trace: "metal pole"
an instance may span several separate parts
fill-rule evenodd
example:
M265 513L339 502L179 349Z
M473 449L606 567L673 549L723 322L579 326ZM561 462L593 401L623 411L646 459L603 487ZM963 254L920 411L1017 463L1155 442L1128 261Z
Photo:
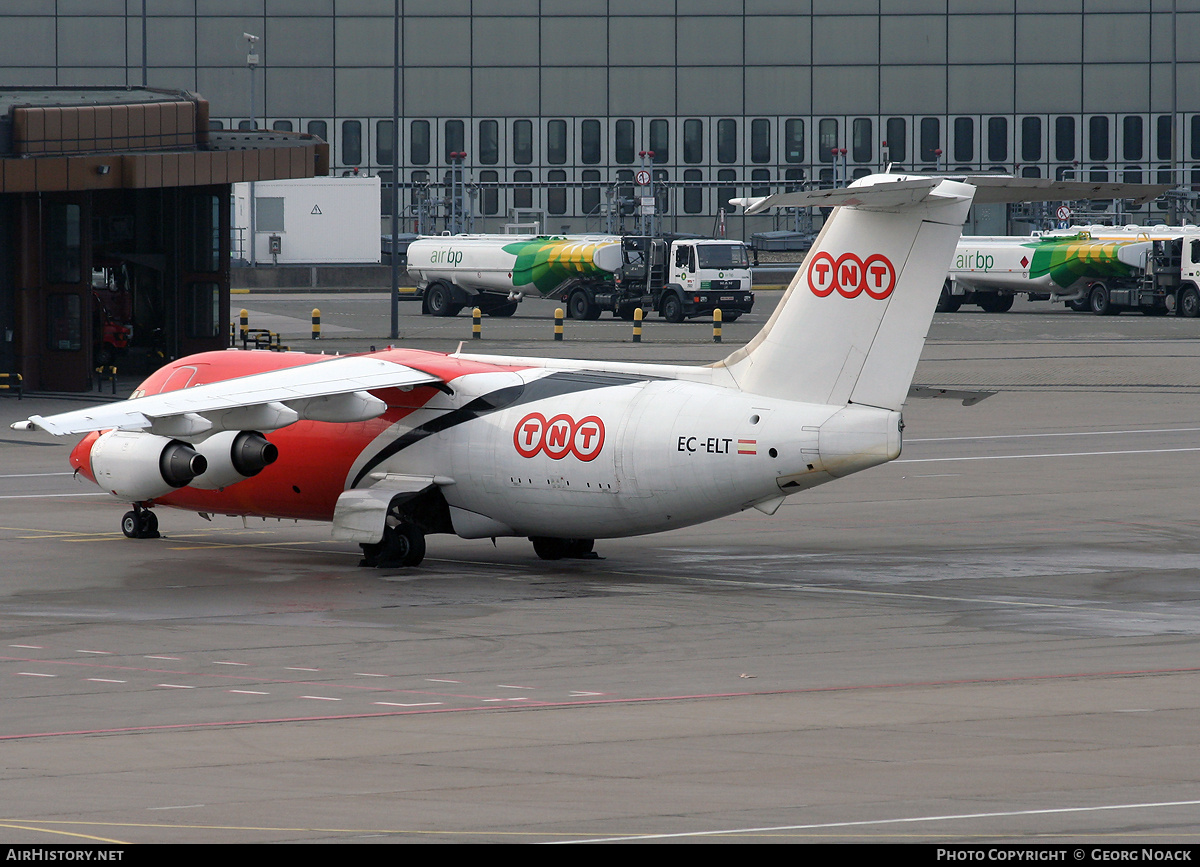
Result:
M1171 144L1171 181L1177 190L1183 187L1182 178L1178 176L1178 148L1177 144L1178 106L1177 50L1178 42L1177 19L1177 1L1172 0L1171 19L1171 122L1170 126ZM1168 223L1173 226L1180 222L1177 206L1178 196L1168 196Z
M398 241L399 163L400 138L399 133L400 71L400 0L395 0L393 28L394 44L393 71L392 158L391 225L392 244L391 253L390 340L398 339L398 320L399 260L397 252Z
M255 90L255 69L259 61L259 57L254 51L255 44L259 41L259 37L245 32L243 36L248 42L247 64L250 77L250 104L249 121L252 129L257 128ZM249 186L249 240L250 248L249 263L251 267L256 267L257 263L256 250L256 196L255 181L250 181Z
M142 9L142 87L148 87L147 66L147 11L146 7L148 0L143 0Z

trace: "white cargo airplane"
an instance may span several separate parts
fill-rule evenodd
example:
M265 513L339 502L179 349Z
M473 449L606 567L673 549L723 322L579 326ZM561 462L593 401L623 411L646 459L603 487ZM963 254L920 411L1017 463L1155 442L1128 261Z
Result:
M902 410L967 209L975 201L1155 197L1164 188L1016 180L991 176L967 179L882 175L860 179L849 188L783 195L743 202L752 213L774 206L837 206L771 318L755 338L720 362L703 367L446 354L400 349L336 358L309 354L233 351L204 353L171 363L147 379L130 400L16 423L13 428L85 436L70 458L79 472L133 506L121 523L129 538L157 537L156 505L214 514L331 520L334 539L361 543L367 566L417 565L424 556L426 534L455 533L464 538L528 536L542 559L587 556L597 538L644 534L695 524L753 507L773 515L785 497L898 457L902 443Z

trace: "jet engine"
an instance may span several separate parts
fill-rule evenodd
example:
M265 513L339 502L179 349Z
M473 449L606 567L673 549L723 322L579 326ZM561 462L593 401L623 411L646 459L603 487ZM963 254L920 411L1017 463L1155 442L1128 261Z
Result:
M206 458L187 443L143 432L114 430L100 436L91 447L90 454L91 469L97 484L123 499L135 503L149 500L190 484L195 477L204 473L207 468Z
M190 483L192 487L211 490L223 488L256 475L279 458L278 448L257 431L224 431L211 436L194 447L207 464L207 469L196 476Z

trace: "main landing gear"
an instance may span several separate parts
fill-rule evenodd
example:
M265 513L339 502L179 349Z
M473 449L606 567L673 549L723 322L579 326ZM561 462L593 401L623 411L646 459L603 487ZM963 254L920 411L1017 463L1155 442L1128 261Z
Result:
M146 539L159 538L157 515L152 511L134 503L133 510L128 512L123 516L121 524L122 531L127 538L135 539Z
M593 551L594 539L568 539L545 537L529 537L535 552L540 559L547 560L574 559L598 559L598 555Z
M391 568L417 566L422 562L426 552L426 545L424 532L418 525L412 522L403 514L398 506L393 505L389 510L386 518L384 536L380 543L360 544L364 554L359 566L381 568Z

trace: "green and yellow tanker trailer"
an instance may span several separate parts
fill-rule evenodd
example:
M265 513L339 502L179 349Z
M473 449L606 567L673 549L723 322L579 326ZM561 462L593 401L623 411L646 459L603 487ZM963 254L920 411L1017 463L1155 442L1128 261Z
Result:
M682 239L671 242L643 236L566 236L448 235L420 238L408 247L408 272L422 293L423 313L452 317L469 304L492 316L510 316L524 297L537 297L561 301L573 319L596 319L603 310L631 320L637 308L657 312L670 321L709 314L719 306L729 322L752 309L751 277L745 245L739 241Z
M959 243L939 301L938 311L953 312L965 303L977 303L985 312L1004 312L1011 308L1016 294L1025 294L1032 300L1064 301L1074 310L1107 314L1138 306L1150 312L1166 312L1165 293L1140 293L1152 254L1153 243L1143 238L1097 240L1083 232L1063 237L964 236Z
M611 284L613 274L621 265L621 239L606 236L586 237L491 235L449 235L420 238L408 247L408 271L423 294L423 312L438 316L454 316L467 304L480 307L483 312L493 316L508 316L515 312L518 302L527 296L545 297L563 293L563 288L579 282Z

